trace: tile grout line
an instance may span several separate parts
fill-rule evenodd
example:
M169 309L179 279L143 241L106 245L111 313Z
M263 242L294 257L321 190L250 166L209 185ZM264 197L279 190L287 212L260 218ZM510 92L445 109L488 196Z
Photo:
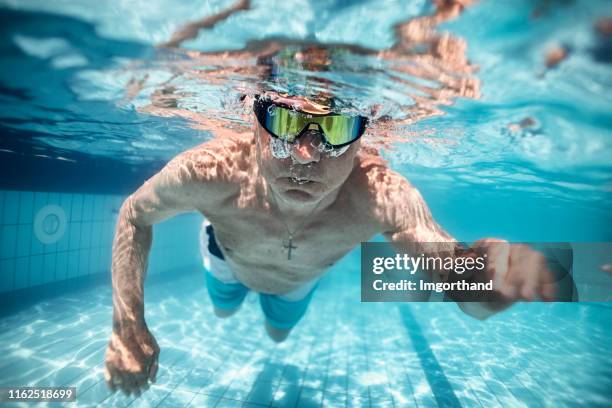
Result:
M221 398L222 400L222 395L226 392L227 387L220 396L211 395L201 391L204 387L210 383L210 379L213 377L213 373L206 378L206 383L201 385L198 389L198 391L189 391L194 394L194 398L198 395L203 395L208 396L212 398L216 398L215 405ZM171 391L167 393L157 405L159 405L175 390L180 386L182 381L179 381ZM213 348L221 342L221 338L216 336L215 341ZM213 371L217 371L219 369L223 366L224 362L220 362ZM182 377L183 381L195 368L194 366L189 372L189 373ZM190 406L194 399L191 400L185 407ZM233 379L228 386L229 387L233 381ZM134 402L136 400L132 400L130 404ZM232 350L232 356L235 350Z
M331 365L331 352L328 352L328 360L327 362L325 376L322 387L322 393L320 405L323 406L325 399L325 393L327 386L329 375L329 369ZM336 298L334 306L334 311L333 316L338 316L339 302ZM332 351L332 348L334 337L333 333L329 339L328 351ZM333 319L333 328L332 332L334 332L338 324L338 319Z
M219 397L219 398L215 404L216 407L223 398L223 396L231 386L234 382L236 379L234 376L223 392ZM251 356L253 356L255 354L255 350L253 350L250 355ZM263 337L264 339L264 335L260 334L259 339L261 340ZM233 350L232 355L235 354L235 350ZM248 393L247 395L245 398L249 399L248 398ZM239 401L245 403L247 402L245 401ZM232 398L228 398L226 399L230 399Z
M30 249L28 252L29 263L28 268L28 272L27 287L32 287L32 261L34 241L35 236L34 235L34 212L37 192L33 192L32 197L31 218L32 222L32 226L30 232Z
M42 243L44 250L43 249L42 270L43 274L42 278L42 282L43 284L50 283L46 281L48 274L47 267L47 263L46 261L48 257L49 253L47 250L49 245L50 244ZM45 206L49 205L49 200L50 192L46 191L48 192L45 192L46 199L45 200ZM55 274L55 270L53 273Z
M66 249L65 253L70 250L72 234L71 235L72 227L72 216L73 206L74 194L70 193L70 207L68 219L67 230L67 234L68 234L67 238ZM70 264L68 256L66 254L66 279L70 279Z
M61 238L57 240L54 245L55 249L54 255L55 255L54 275L54 282L58 281L57 276L58 255L58 250L59 244L58 244L62 237L59 237ZM61 195L58 199L58 206L63 209L61 205ZM56 193L57 195L62 194L60 193Z
M83 230L82 224L83 220L84 194L80 194L81 198L81 205L79 218L81 222L80 225L78 234L79 238L77 242L80 244L82 242L81 237L82 239L82 228ZM77 276L84 276L84 274L80 272L81 266L81 250L79 250L77 256L77 260L76 265L77 263Z
M11 291L15 291L16 287L16 281L17 265L16 260L12 262L13 264L13 268L12 275L13 275ZM17 226L15 229L15 235L14 239L15 245L13 252L14 257L16 257L18 247L19 243L18 238L19 229ZM16 218L19 219L21 211L21 192L17 192L17 211Z
M313 348L311 344L311 347L309 351L308 363L301 382L300 383L299 389L294 407L298 407L299 402L301 398L302 392L304 388L304 381L309 371L311 363L311 358L314 346ZM314 342L314 338L312 342L313 344Z
M77 252L83 249L93 250L97 250L110 249L113 245L99 245L101 246L89 247L82 247L75 249L69 250L69 249L57 251L57 254L63 254L71 252ZM27 255L20 255L12 257L4 258L0 258L0 260L14 260L26 258L31 257ZM55 253L34 253L30 256L42 256L51 254ZM155 248L158 249L169 249L167 248ZM179 246L169 247L171 249Z

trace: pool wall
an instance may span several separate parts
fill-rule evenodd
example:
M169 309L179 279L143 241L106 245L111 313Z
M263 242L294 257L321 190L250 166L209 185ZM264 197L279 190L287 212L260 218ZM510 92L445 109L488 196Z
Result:
M57 192L0 190L0 313L6 312L27 297L36 297L62 293L74 288L110 282L112 242L119 209L124 199L125 195L65 193ZM196 214L184 214L154 226L154 239L149 261L148 276L159 276L180 271L192 271L200 266L197 236L202 217Z

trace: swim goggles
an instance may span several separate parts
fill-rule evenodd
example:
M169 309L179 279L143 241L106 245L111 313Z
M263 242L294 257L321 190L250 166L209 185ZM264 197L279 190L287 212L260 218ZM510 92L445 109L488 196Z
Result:
M343 115L334 113L326 114L314 114L297 111L283 104L277 103L263 97L257 96L254 103L254 112L261 126L274 137L292 143L308 131L315 129L320 132L322 141L325 147L335 149L349 145L359 139L365 131L368 121L366 117Z

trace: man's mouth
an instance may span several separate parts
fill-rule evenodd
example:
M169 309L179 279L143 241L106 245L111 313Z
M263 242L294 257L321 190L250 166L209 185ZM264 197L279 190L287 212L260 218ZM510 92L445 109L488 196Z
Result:
M290 177L288 178L292 183L296 183L301 185L311 183L313 183L313 181L305 178L295 177Z

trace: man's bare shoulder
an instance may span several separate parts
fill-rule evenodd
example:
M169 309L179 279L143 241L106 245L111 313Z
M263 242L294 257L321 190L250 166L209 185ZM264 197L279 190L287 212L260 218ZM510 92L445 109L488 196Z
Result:
M412 186L408 180L399 173L391 169L386 161L380 155L376 150L364 148L358 156L355 168L351 177L352 189L362 195L368 196L371 199L375 199L381 195L386 195L393 191L400 189L411 189Z
M406 178L399 173L391 169L386 161L376 152L365 150L358 155L355 168L349 180L350 184L348 189L352 208L359 213L363 220L368 219L381 231L391 230L396 223L398 217L403 212L402 208L420 203L420 196L418 192Z
M238 183L247 176L252 165L253 138L243 134L238 134L220 138L215 138L185 151L174 158L168 165L186 173L186 175L192 182L223 183Z

